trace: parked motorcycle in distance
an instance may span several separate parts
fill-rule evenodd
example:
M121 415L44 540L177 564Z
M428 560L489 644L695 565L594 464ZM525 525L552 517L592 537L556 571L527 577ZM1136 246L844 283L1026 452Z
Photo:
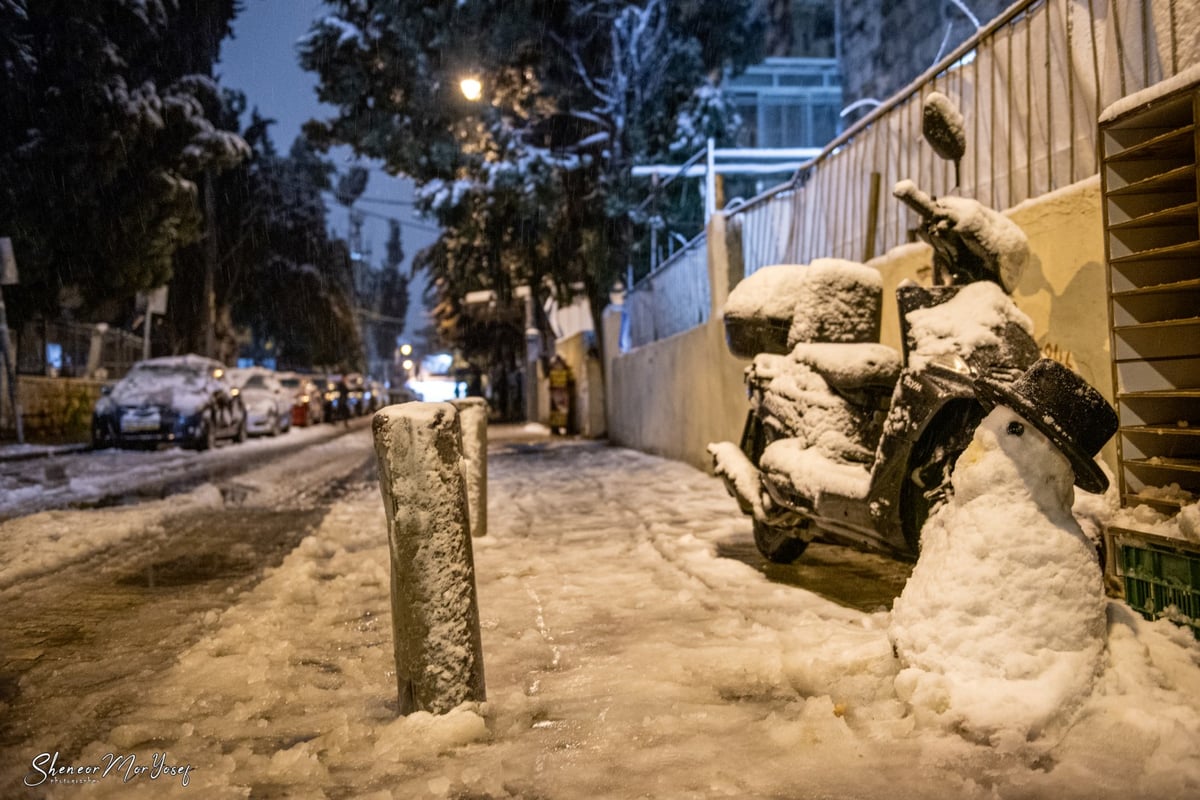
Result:
M1028 258L1028 242L1014 222L972 199L951 197L934 200L908 181L899 182L893 194L920 214L919 236L933 247L934 287L905 283L897 291L904 354L878 343L882 285L878 272L862 264L834 259L764 268L745 279L730 293L725 312L726 338L734 355L754 358L745 375L751 405L740 441L709 444L715 468L745 514L752 516L756 546L766 559L783 564L799 557L816 538L915 560L922 526L935 506L945 498L953 466L985 414L972 383L981 374L1000 381L1013 381L1039 357L1030 322L1009 297Z

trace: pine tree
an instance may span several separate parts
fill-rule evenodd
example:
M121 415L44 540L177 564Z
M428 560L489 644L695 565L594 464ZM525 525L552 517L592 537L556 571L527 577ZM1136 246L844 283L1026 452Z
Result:
M78 294L83 315L110 319L137 291L161 285L171 276L176 249L201 235L197 179L208 168L225 169L245 158L249 151L238 135L218 129L210 115L220 104L219 92L209 76L218 43L235 11L235 0L181 3L176 0L100 0L83 4L65 0L5 0L0 3L0 66L5 73L0 92L6 123L0 130L0 212L22 268L22 284L15 290L11 317L17 324L38 314L57 315L62 295Z

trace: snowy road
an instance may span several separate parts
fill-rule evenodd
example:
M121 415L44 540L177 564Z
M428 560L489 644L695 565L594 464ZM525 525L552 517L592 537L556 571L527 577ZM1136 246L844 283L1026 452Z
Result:
M321 425L305 428L296 428L281 437L252 439L242 444L223 443L209 452L195 452L172 447L155 450L106 450L78 452L28 460L0 461L0 521L48 509L100 507L168 496L206 482L211 482L340 436L346 432L342 426ZM370 425L366 417L351 422L350 430L359 430Z
M109 497L119 492L132 498L237 469L237 478L162 500L93 510L57 510L14 519L0 526L6 547L0 564L0 698L0 753L15 752L23 742L54 740L66 751L74 750L111 728L113 720L135 706L145 681L151 681L202 636L208 624L315 530L336 498L374 480L375 464L362 423L349 436L341 429L317 429L273 447L226 448L194 465L195 455L176 452L83 454L69 459L77 476L98 472L118 461L139 466L109 481ZM0 761L0 786L12 785L13 760ZM61 719L81 719L82 725L62 727ZM255 469L247 469L254 462L267 462Z

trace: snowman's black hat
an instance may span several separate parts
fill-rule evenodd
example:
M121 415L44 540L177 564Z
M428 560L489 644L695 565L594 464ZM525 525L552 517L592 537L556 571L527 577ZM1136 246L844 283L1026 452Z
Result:
M1118 419L1114 410L1101 394L1076 373L1052 359L1040 358L1017 380L1007 383L984 376L974 380L979 399L987 406L1003 405L1015 411L1049 438L1069 459L1075 475L1075 484L1086 491L1097 493L1105 491L1109 483L1107 477L1093 458L1118 429Z

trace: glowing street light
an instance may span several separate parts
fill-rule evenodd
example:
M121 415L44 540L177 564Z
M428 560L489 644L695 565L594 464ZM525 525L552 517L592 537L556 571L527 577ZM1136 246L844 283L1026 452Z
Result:
M401 345L400 350L401 355L407 357L412 353L412 346L406 343Z
M473 102L479 100L482 94L482 85L479 79L474 77L468 77L460 80L460 88L463 95L466 99Z

